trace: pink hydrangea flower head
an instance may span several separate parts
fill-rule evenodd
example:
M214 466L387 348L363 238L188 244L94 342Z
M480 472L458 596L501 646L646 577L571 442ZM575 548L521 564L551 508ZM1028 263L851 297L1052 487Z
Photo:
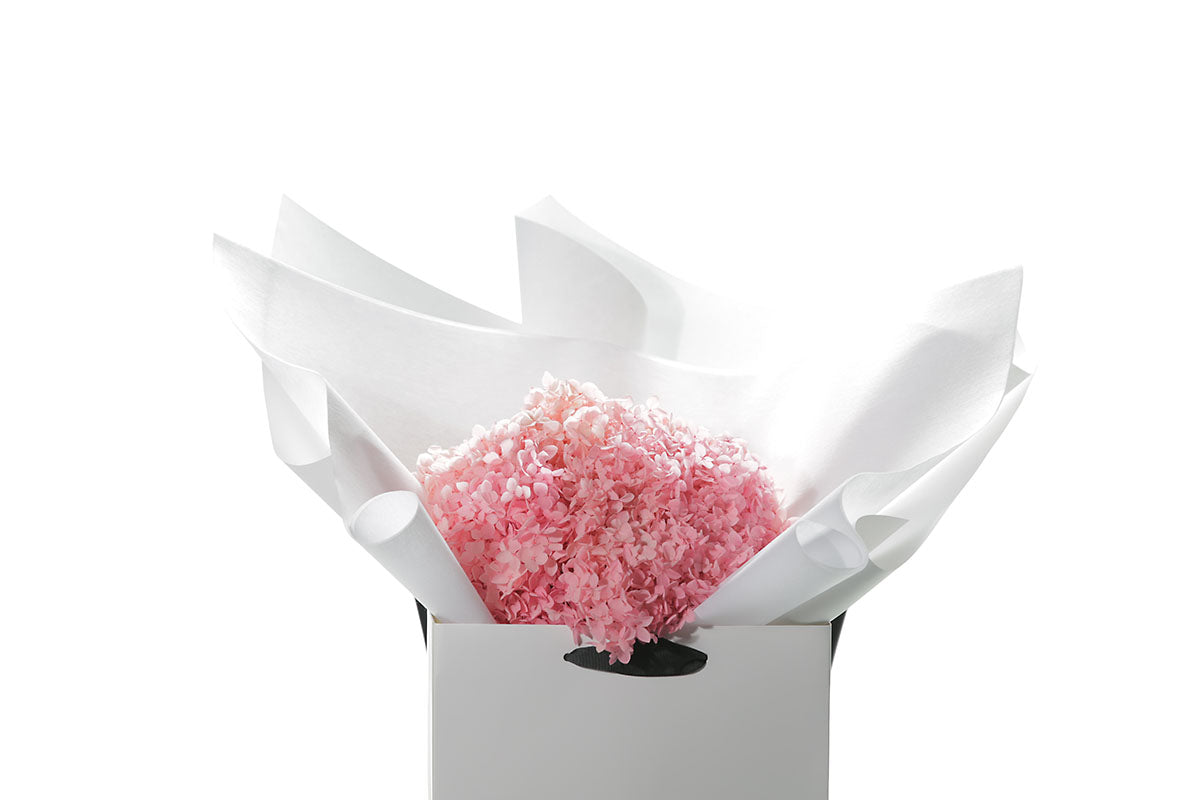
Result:
M486 429L477 425L468 440L451 449L432 448L417 461L430 515L496 620L501 623L560 624L570 627L578 643L586 638L612 659L628 663L635 641L647 642L679 630L717 586L784 529L779 494L765 469L748 451L743 441L690 426L658 407L654 398L640 406L627 399L608 399L593 384L556 379L546 374L542 387L532 389L521 412Z

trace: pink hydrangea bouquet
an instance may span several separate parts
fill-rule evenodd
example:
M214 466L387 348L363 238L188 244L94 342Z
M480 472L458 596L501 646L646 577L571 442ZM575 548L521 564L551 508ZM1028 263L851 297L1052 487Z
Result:
M561 624L571 628L578 644L585 637L616 660L628 662L635 641L649 642L694 620L694 611L717 587L785 528L779 495L764 466L749 453L745 442L697 428L661 409L653 398L644 405L605 397L594 384L554 379L547 373L540 388L532 389L521 412L486 429L477 425L469 439L453 449L432 448L418 460L417 476L424 488L430 514L497 622Z

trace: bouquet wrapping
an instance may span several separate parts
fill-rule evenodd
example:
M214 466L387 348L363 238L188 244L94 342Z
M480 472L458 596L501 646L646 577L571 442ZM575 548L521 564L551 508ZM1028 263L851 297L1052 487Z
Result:
M797 335L802 309L751 305L700 289L663 272L592 230L549 198L516 218L522 316L518 323L476 307L380 260L285 198L270 258L217 236L214 254L227 283L231 317L261 358L271 436L278 455L340 515L352 536L413 593L439 623L471 629L503 621L570 627L574 640L608 652L610 664L629 664L638 648L660 638L722 645L723 628L827 624L912 556L995 443L1025 396L1032 375L1016 332L1021 270L995 272L952 286L886 318L846 311L844 327L814 338Z

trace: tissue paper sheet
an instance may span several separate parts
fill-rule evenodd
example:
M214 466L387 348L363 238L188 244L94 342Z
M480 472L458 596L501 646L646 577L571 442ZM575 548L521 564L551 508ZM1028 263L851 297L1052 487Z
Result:
M229 280L232 317L269 366L268 403L299 414L313 431L321 429L318 382L340 401L334 408L373 434L395 463L387 467L401 477L385 488L416 491L402 466L432 444L455 444L476 425L512 415L543 372L595 382L610 396L653 397L683 418L744 439L772 471L791 513L806 521L808 548L792 547L793 554L826 550L848 561L821 565L838 576L831 587L810 581L808 592L783 593L826 620L839 602L813 603L871 582L861 576L895 568L898 559L940 516L970 459L951 459L998 419L1002 401L1018 403L1026 381L1010 386L1021 280L1019 269L987 275L952 287L934 296L923 311L873 337L879 347L866 353L834 341L792 348L773 325L711 337L715 320L744 320L745 310L677 280L596 234L549 200L517 219L524 320L519 325L465 303L372 256L288 201L284 201L272 260L219 238L214 251ZM379 486L348 470L343 476L323 474L314 486L328 501L331 483L354 500L335 500L345 520L354 517L353 505ZM295 452L315 463L325 447L320 435L281 431L272 411L272 430L280 455L297 469ZM778 595L771 582L743 580L739 571L708 600L714 607L742 592L734 606L745 609L755 593ZM747 337L773 336L770 362L731 369ZM742 569L748 577L785 550L784 536ZM792 619L774 595L757 610ZM863 539L862 547L827 547L848 537ZM307 378L280 378L283 364ZM836 537L823 542L816 524ZM933 491L914 491L922 477Z

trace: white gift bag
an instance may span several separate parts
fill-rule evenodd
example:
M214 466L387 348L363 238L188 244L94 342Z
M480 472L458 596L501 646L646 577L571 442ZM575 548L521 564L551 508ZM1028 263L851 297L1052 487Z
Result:
M702 668L690 674L661 677L619 674L581 667L563 658L576 649L570 630L563 626L431 623L429 630L430 704L430 783L432 800L606 800L616 797L644 800L826 800L828 791L830 624L699 628L684 643L707 657Z

